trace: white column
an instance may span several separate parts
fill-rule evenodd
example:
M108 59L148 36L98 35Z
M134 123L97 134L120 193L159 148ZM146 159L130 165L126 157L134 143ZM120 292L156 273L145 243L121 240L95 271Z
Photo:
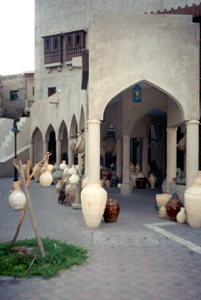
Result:
M123 182L121 186L121 194L123 195L127 195L131 194L130 174L130 135L128 134L124 134L123 137Z
M60 163L61 165L61 140L57 140L56 143L56 168L58 171L59 168Z
M148 178L148 138L142 138L142 142L143 140L142 145L142 172L146 178L147 176Z
M48 141L44 141L46 142L43 142L43 157L47 154L48 150Z
M187 188L192 185L197 176L199 165L199 121L195 120L191 120L187 122L186 123L186 188Z
M122 174L122 138L118 138L117 141L117 163L116 161L117 166L116 164L117 169L117 173L116 173L118 178L121 178Z
M34 167L34 144L32 141L30 144L29 156L30 162L32 167Z
M88 183L91 184L100 184L100 121L98 120L91 120L89 121L88 122L88 146L89 144L88 153L88 159L89 157L88 164Z
M173 127L175 128L167 128L167 168L166 167L167 173L167 185L166 192L169 192L169 185L171 181L172 183L172 178L175 178L176 176L176 171L177 165L176 161L177 155L176 157L177 151L177 145L176 140L177 142L176 136L177 138L177 128Z
M73 153L70 147L70 139L68 139L68 166L71 168L74 163L74 158Z
M85 157L84 162L85 160L85 167L84 165L85 169L85 176L88 176L88 128L86 128L85 131Z

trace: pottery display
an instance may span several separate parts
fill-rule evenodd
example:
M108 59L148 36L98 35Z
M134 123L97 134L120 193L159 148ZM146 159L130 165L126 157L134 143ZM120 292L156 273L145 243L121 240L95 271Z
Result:
M57 192L60 193L60 192L63 187L63 180L61 179L59 180L58 181L58 182L55 187Z
M26 197L24 193L21 190L19 181L14 181L13 184L13 189L14 189L12 193L10 194L9 199L9 205L10 205L12 209L17 210L22 210L24 207L26 203Z
M180 210L176 217L177 222L182 224L183 223L187 222L186 221L186 217L185 208L184 207L180 207Z
M83 134L79 134L77 139L76 146L76 153L80 153L84 152L85 148L85 138Z
M60 170L65 171L63 170L67 167L66 162L64 159L61 164L59 166Z
M137 172L137 174L140 170L140 165L138 163L135 167L135 172Z
M37 170L36 168L36 164L35 167L33 169L34 172L35 168L36 170L36 172L34 174L34 178L35 182L39 182L39 181L41 174L41 167L43 166L39 165L37 168Z
M81 197L82 211L86 225L88 228L93 229L98 228L101 222L102 217L104 212L107 199L107 194L105 190L98 184L89 184L82 190L81 195Z
M53 165L48 164L45 172L41 175L39 180L40 184L44 187L47 187L52 184L53 180L52 174L51 173L53 169Z
M186 211L187 219L189 223L190 226L194 228L201 228L201 171L198 171L198 175L194 182L194 184L188 188L186 190L184 194L184 200Z
M74 170L72 175L71 175L69 179L69 183L71 184L75 183L74 184L79 182L80 178L78 174L77 176L77 171Z
M166 206L168 202L171 197L171 194L164 193L162 194L156 194L156 203L159 209L160 209L161 206Z
M106 203L105 210L103 216L106 223L112 222L116 222L117 220L117 218L119 214L120 208L118 202L117 204L117 200L113 199L108 199Z
M177 215L180 210L180 207L183 207L183 205L179 198L177 193L174 193L172 196L172 198L170 198L166 206L167 214L170 219L170 220L175 221L177 221L176 218Z
M107 180L111 180L111 174L109 170L107 169L101 169L101 179L104 179L106 181Z
M68 170L69 175L73 175L74 170L76 173L77 171L75 167L75 165L71 165L73 166L69 169L69 172Z
M41 174L42 174L46 171L46 167L45 162L41 169Z
M52 173L53 180L53 184L55 184L55 185L58 183L58 179L59 181L63 176L63 171L59 169L57 170L56 171Z
M156 177L152 174L151 173L148 179L148 180L150 184L152 189L154 189L156 180Z
M63 172L63 175L69 175L69 169L70 169L68 165L67 164Z
M110 187L111 183L111 182L108 178L105 182L106 187Z
M163 205L162 205L159 210L158 212L159 216L159 218L166 218L167 216L167 211L165 206Z
M145 189L146 188L147 180L147 179L142 172L139 172L136 177L135 183L136 183L137 188L141 189Z
M69 184L65 187L65 194L66 200L69 206L71 206L75 201L75 191L76 187L73 183L73 185Z

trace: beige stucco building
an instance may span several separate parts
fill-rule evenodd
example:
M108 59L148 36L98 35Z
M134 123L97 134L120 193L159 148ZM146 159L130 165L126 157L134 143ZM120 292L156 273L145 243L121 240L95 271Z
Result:
M170 184L176 175L176 168L179 167L186 172L186 186L192 185L198 170L198 138L200 111L199 88L199 66L200 24L193 21L193 16L182 11L177 14L150 14L167 9L188 6L192 8L193 3L199 4L200 1L154 1L154 4L147 4L147 1L73 1L69 0L50 3L45 0L36 0L35 68L35 103L30 110L31 122L30 159L36 164L48 150L53 152L52 160L58 169L62 159L62 153L67 153L69 166L74 165L75 158L70 148L69 138L74 134L84 131L86 143L84 161L82 154L78 154L79 173L83 164L91 190L100 184L100 165L108 166L115 161L117 177L122 178L121 194L131 194L130 175L130 161L139 164L144 175L148 176L150 162L156 161L158 168L158 182L161 184L166 176L167 182L165 189L169 193L173 190ZM177 138L186 134L186 152L181 155L182 159L178 160ZM141 88L142 97L141 102L133 102L132 94L137 84ZM105 148L107 141L115 141L115 159ZM108 133L108 129L113 131L112 137ZM134 147L137 139L139 148Z

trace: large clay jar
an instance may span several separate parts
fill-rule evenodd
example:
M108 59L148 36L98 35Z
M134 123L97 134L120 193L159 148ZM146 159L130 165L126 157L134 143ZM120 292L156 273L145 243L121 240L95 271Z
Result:
M149 176L148 180L150 184L152 189L154 189L156 180L156 177L152 174L150 174L150 178Z
M14 189L12 193L10 194L9 199L9 205L10 205L12 209L17 210L22 210L24 207L26 203L26 197L24 193L21 190L19 181L15 181L14 183L13 181L13 189Z
M183 207L183 205L179 198L177 193L174 193L172 196L172 198L170 198L166 206L167 213L169 218L173 221L177 221L176 218L177 215L180 210L180 207Z
M52 174L51 173L53 169L53 165L48 164L45 172L41 175L39 180L41 185L44 187L47 187L52 184L53 180Z
M79 179L79 175L77 175L77 171L74 170L72 176L70 176L69 181L70 184L73 184L78 183L80 178Z
M98 184L89 184L82 190L81 195L81 197L82 211L86 225L88 228L93 229L98 228L101 222L102 217L104 212L107 199L107 194L105 190Z
M113 199L108 199L106 203L105 211L104 212L103 216L106 223L112 222L116 222L117 218L119 214L120 208L117 202L117 200Z
M188 188L187 189L184 194L184 201L186 210L187 218L188 221L190 226L194 228L201 228L201 171L198 171L198 176L195 180L193 185Z
M139 172L137 176L135 181L136 183L137 188L141 189L145 189L146 187L147 182L147 178L144 176L142 172Z

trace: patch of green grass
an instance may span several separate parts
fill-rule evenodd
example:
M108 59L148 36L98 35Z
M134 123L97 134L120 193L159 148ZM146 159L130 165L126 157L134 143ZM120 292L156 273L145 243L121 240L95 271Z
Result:
M25 254L18 252L12 252L10 244L6 243L0 243L0 276L28 277L41 276L45 278L49 278L53 276L57 275L58 271L60 270L69 268L74 265L81 265L87 260L88 256L88 251L84 248L71 244L65 243L57 240L46 238L42 240L43 244L46 255L44 258L41 255L38 248L37 239L23 240L16 242L14 246L32 246L37 248L31 253L31 257Z

